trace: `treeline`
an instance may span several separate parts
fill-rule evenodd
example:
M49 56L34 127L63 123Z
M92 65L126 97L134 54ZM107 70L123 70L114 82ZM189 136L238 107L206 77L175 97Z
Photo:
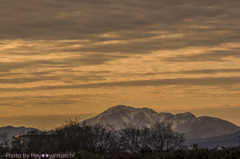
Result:
M145 126L138 128L132 125L124 125L122 130L116 130L112 125L101 125L99 124L91 125L81 122L77 117L74 121L70 119L64 122L61 126L50 131L45 131L33 130L28 132L21 136L13 138L13 142L9 142L7 134L0 134L0 157L3 159L6 153L17 154L29 154L33 153L42 154L53 154L75 153L75 159L85 159L83 158L91 159L131 159L139 158L160 159L177 159L182 158L191 159L193 158L198 159L220 159L240 158L240 147L227 148L220 151L203 149L187 150L182 147L184 140L183 134L172 131L172 123L161 122L163 123L156 122L148 127Z
M77 152L80 150L96 154L108 154L131 153L137 154L138 153L145 153L167 151L171 151L177 148L183 144L184 140L183 134L180 134L172 130L172 123L161 123L157 122L147 127L138 128L131 125L124 125L122 130L115 130L112 125L102 125L98 124L92 125L88 125L85 123L80 123L78 117L74 120L70 120L64 122L61 127L55 128L55 130L49 131L45 131L33 130L28 132L24 135L17 137L13 138L13 141L9 144L6 139L6 136L2 136L0 147L0 152L2 156L6 153L27 153L25 154L34 153L63 153L67 151Z

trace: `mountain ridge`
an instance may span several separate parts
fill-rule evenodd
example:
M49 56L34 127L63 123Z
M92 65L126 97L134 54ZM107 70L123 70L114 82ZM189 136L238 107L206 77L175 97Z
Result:
M17 135L21 135L26 133L28 131L35 130L39 130L35 128L27 128L23 126L19 127L9 126L3 126L5 127L0 127L0 134L6 134L9 140L11 141L13 136Z
M156 122L172 122L173 124L172 129L180 133L185 133L185 136L187 139L206 138L218 136L235 133L235 132L240 131L240 127L228 121L218 118L213 117L205 116L196 117L195 115L190 112L180 113L174 115L170 113L166 112L162 112L158 113L152 109L146 108L136 108L129 106L122 105L118 105L109 108L98 115L89 119L83 120L88 124L97 124L97 123L105 125L107 124L114 125L117 130L123 129L125 124L131 124L137 126L135 127L140 127L144 125L149 126Z
M228 146L226 147L236 146L240 145L238 138L239 135L240 137L240 131L239 131L237 132L236 132L232 134L228 134L215 137L206 138L202 139L201 138L199 139L191 139L186 141L185 143L188 144L197 144L201 147L214 148L218 146Z

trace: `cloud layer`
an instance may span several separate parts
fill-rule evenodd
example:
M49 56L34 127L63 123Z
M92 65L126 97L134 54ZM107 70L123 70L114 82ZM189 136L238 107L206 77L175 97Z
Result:
M18 115L62 115L64 111L68 114L97 114L111 106L119 104L131 105L137 107L154 107L156 111L162 111L166 108L174 109L177 105L180 110L186 110L191 105L196 112L195 106L214 109L213 104L217 105L224 104L229 105L229 113L237 111L231 106L239 104L240 84L240 4L238 0L225 1L221 0L203 1L191 0L174 0L170 1L164 0L159 1L155 0L148 1L142 0L100 0L79 1L75 0L40 0L32 1L28 0L20 1L16 0L6 1L1 0L0 13L0 100L0 106L6 117L13 115L18 109ZM220 111L219 117L227 117ZM238 124L237 120L228 118ZM187 102L193 99L197 102Z

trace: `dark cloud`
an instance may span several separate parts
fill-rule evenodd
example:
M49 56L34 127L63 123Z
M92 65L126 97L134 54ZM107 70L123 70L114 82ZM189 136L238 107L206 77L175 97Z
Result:
M237 0L233 0L228 2L220 1L202 2L185 0L180 2L176 0L169 2L165 0L161 1L147 1L141 0L135 1L126 1L109 0L101 1L93 0L89 2L79 1L59 1L54 0L50 2L46 0L30 1L26 0L24 3L15 0L11 1L2 1L1 6L0 18L1 22L0 31L1 39L16 39L35 40L39 39L48 40L71 39L88 40L87 44L80 48L74 50L81 52L87 51L90 52L118 52L131 54L148 53L155 50L168 49L173 49L197 46L215 46L224 43L239 42L240 38L239 34L240 32L239 25L240 25L238 12L240 8L240 4ZM124 44L109 44L98 46L93 44L96 42L110 41L112 40L131 40ZM176 34L182 33L182 37L173 37L158 39L150 39L158 36ZM113 35L115 36L101 36L105 34ZM143 39L143 41L136 41L136 39ZM66 49L71 52L74 51L73 49ZM194 56L193 60L200 59ZM216 59L209 57L210 61Z
M71 85L63 85L47 86L43 86L28 88L5 88L1 89L2 92L11 91L22 91L43 90L48 90L65 89L69 89L90 88L103 88L124 87L135 87L156 86L169 86L173 85L190 86L221 86L219 87L229 86L240 83L240 79L239 75L234 77L212 77L192 78L183 78L167 79L147 80L124 81L112 82L102 82L85 84Z
M32 77L34 78L26 78L28 77L23 78L19 78L5 79L0 79L0 83L5 84L3 83L16 84L26 83L33 82L37 82L45 80L57 80L60 78L54 77L50 77L42 76L38 78Z
M31 69L38 68L45 68L49 69L54 68L61 69L65 69L82 66L89 65L98 65L103 64L108 61L115 60L121 58L128 58L128 56L121 55L93 54L83 54L80 56L77 55L77 56L61 59L45 59L38 60L40 59L33 60L29 60L20 62L16 61L12 62L1 62L0 65L0 72L9 72L12 70L18 69L22 69L31 68Z
M236 50L229 50L225 51L221 50L215 50L208 53L199 53L188 55L180 55L172 57L166 57L162 58L163 61L168 62L197 62L214 61L220 61L218 62L226 61L228 61L223 58L230 57L235 57L239 58L240 57L240 53L239 50L235 49Z
M87 102L85 101L92 100L98 98L114 98L110 96L105 94L98 93L94 93L90 94L91 93L86 93L84 94L73 94L53 95L27 95L27 94L15 96L0 96L0 107L5 108L3 107L8 106L10 109L15 106L20 107L28 106L33 107L40 107L49 106L53 107L61 105L66 105L68 106L74 104L82 104Z
M214 74L224 73L228 73L232 75L232 73L240 73L240 68L218 68L214 69L199 69L183 70L173 71L159 72L155 69L154 69L155 71L154 72L150 72L150 71L146 73L124 73L114 74L114 76L122 77L131 76L138 76L142 77L143 76L160 75L164 75L179 74L184 75L193 74L197 74L202 75L209 74L213 75Z
M125 91L129 87L137 87L144 88L149 86L152 88L146 88L146 92L154 92L153 88L161 86L173 86L170 91L160 88L162 96L166 97L171 93L176 97L205 97L203 102L207 103L207 97L215 97L219 99L224 96L227 98L239 96L240 71L238 67L240 34L240 0L234 0L229 1L223 0L200 1L196 0L149 0L89 0L85 1L73 0L26 0L22 1L16 0L0 0L0 61L0 82L1 88L0 107L9 108L8 112L12 113L9 106L34 106L42 110L42 106L48 106L50 110L61 109L63 105L78 105L82 102L86 102L82 106L97 111L109 97L118 100L125 97L120 92L124 90L124 95L133 93L134 89L129 92ZM43 120L45 116L30 120L30 116L22 119L33 122ZM90 106L92 101L101 101L98 106ZM209 76L224 73L223 77L211 77ZM130 100L138 103L139 99L133 96ZM51 116L42 123L55 118ZM151 72L151 61L155 72ZM75 96L79 92L86 96ZM108 95L103 95L105 91L110 91ZM67 92L71 93L65 96L61 94ZM89 94L98 90L98 94ZM198 68L199 61L203 66ZM150 75L159 75L154 78ZM214 87L219 89L209 90ZM179 105L185 105L181 101ZM232 58L236 60L231 63ZM110 95L114 93L117 97ZM144 55L154 53L149 56ZM135 92L137 97L139 92ZM154 99L149 96L149 100ZM183 95L179 94L182 90ZM200 91L192 90L194 88ZM234 111L239 109L230 109ZM12 119L21 119L16 117Z
M223 68L221 69L202 69L194 70L196 69L190 70L182 70L178 71L166 72L156 72L152 73L138 74L132 74L135 75L150 75L165 74L209 74L224 73L240 73L240 68Z
M101 75L76 75L63 72L63 74L61 75L56 75L52 74L47 76L42 76L41 73L32 73L20 74L16 74L10 75L13 78L9 78L9 75L11 73L3 75L2 76L6 77L7 76L8 78L0 78L0 83L5 84L18 84L34 82L47 81L52 81L52 83L59 82L65 82L67 83L77 81L89 82L92 81L101 81L106 80L107 76ZM32 77L26 77L30 75L36 75ZM22 75L21 79L17 76ZM50 74L49 72L48 74ZM1 73L0 75L1 76Z
M236 73L240 73L240 68L224 68L222 69L208 69L196 70L180 71L177 73L190 74L207 74L222 73L230 73L234 72ZM174 73L173 71L172 73Z

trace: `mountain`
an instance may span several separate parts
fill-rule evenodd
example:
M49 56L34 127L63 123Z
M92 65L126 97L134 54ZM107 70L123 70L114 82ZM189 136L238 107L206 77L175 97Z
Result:
M152 123L156 122L158 118L158 113L151 109L145 108L134 108L129 106L120 105L113 107L112 107L100 114L95 117L82 121L85 122L88 124L97 124L97 123L105 125L106 124L114 125L116 129L120 129L123 128L125 123L128 124L133 124L139 127L143 125L147 125L148 126Z
M232 134L224 135L219 136L215 137L200 139L191 139L186 141L185 143L188 144L188 143L191 144L197 144L201 147L208 148L214 148L218 146L225 146L227 147L236 146L240 145L240 141L238 137L240 136L240 131L237 132Z
M97 124L97 123L105 125L106 124L114 125L117 130L124 128L124 124L132 124L138 127L144 126L149 126L157 121L162 122L173 122L173 128L176 132L185 133L185 137L188 139L206 138L235 133L235 132L240 131L240 127L237 126L230 122L217 118L210 117L206 116L196 117L191 112L182 113L174 115L170 113L162 113L164 112L158 113L152 109L146 108L135 108L128 106L122 105L118 105L108 109L100 114L92 118L82 121L88 124Z
M187 133L186 131L186 136L188 136L188 138L206 138L211 137L218 136L222 135L236 133L234 132L240 131L239 127L230 122L217 118L210 117L206 116L203 116L196 118L192 124L191 123L190 129Z
M11 126L7 126L5 127L0 127L0 134L2 134L7 133L7 134L10 140L11 139L12 139L13 136L17 135L21 135L28 131L33 130L38 130L34 128L26 128L22 126L23 127L15 127Z

